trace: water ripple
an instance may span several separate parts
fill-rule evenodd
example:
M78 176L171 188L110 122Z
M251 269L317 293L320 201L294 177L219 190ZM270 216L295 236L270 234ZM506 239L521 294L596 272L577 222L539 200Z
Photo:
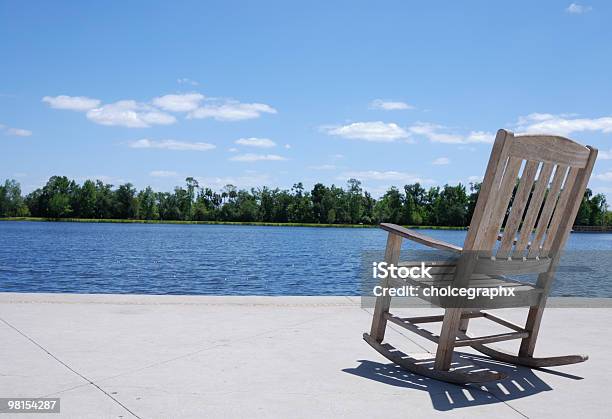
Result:
M367 250L383 250L387 234L379 229L365 229L199 225L117 224L20 222L0 222L0 291L36 292L175 294L256 295L358 295L362 255ZM600 271L591 272L579 281L571 280L569 272L560 272L553 295L612 296L610 280ZM569 247L577 250L594 249L612 251L611 235L598 234L580 235L571 235ZM463 241L465 231L426 231L423 233L460 245Z

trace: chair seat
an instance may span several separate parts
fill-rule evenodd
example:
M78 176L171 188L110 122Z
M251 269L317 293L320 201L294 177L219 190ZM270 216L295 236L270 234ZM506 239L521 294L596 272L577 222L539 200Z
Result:
M453 285L456 261L433 261L424 263L426 267L432 266L429 272L432 278L415 278L395 279L391 280L391 284L394 288L409 285L419 288L418 297L440 307L458 307L474 309L520 307L532 306L538 302L541 297L543 290L532 284L511 279L500 275L472 274L471 278L467 287L477 289L466 293L474 293L474 298L460 297L450 297L438 294L433 295L436 291L424 292L424 288L442 288L451 289ZM498 292L499 288L513 289L513 295L502 295L491 297L491 293ZM398 267L419 267L422 262L399 262Z

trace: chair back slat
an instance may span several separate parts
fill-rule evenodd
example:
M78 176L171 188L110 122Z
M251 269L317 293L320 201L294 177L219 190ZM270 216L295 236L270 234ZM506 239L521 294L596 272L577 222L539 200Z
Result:
M490 215L496 200L496 195L507 161L508 153L511 143L505 140L508 133L503 130L499 130L496 136L484 177L480 187L478 198L471 221L469 229L463 247L467 251L478 250L481 246L479 243L487 228Z
M568 166L562 165L557 165L556 167L551 186L546 195L544 205L538 221L534 236L527 257L532 258L539 256L541 243L547 231L553 211L557 202L560 190L568 170Z
M580 169L573 167L570 170L559 197L558 203L551 220L549 229L548 229L544 243L540 252L540 257L547 256L551 248L552 244L562 220L564 214L564 210L571 198L572 191Z
M547 190L554 165L552 163L546 162L542 166L531 197L530 202L521 227L519 237L512 253L512 257L522 257L529 244L534 227L542 205L543 200Z
M565 208L559 208L562 213L557 231L553 238L551 239L552 243L549 250L552 256L558 260L560 257L560 252L564 247L578 212L597 157L598 151L595 147L587 146L590 151L590 154L584 169L579 170L573 183L573 187L570 189L568 202ZM538 278L538 286L543 282L548 278Z
M489 251L495 244L509 204L519 171L523 161L519 158L511 156L508 160L499 188L497 191L494 205L488 221L486 232L483 238L483 243L485 254L489 253Z
M517 232L523 217L524 212L533 186L534 181L540 162L529 160L526 164L521 177L519 185L512 203L510 212L504 228L502 242L496 254L496 258L505 258L509 256L516 238Z
M511 266L514 270L513 260L542 258L558 250L555 246L564 245L559 240L567 235L574 220L564 220L571 209L574 217L585 190L588 179L597 150L559 136L529 135L515 137L511 132L500 130L497 135L464 245L465 252L475 251L481 256L490 257L495 269L506 270ZM527 264L525 270L541 270L545 263ZM501 243L496 250L496 242L503 224L504 228ZM506 260L512 264L496 267L494 263Z

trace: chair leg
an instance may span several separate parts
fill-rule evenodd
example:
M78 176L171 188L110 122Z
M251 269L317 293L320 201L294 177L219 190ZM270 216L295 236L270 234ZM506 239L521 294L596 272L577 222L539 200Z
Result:
M541 303L539 305L530 307L529 312L525 326L525 330L530 333L527 338L522 339L519 351L519 357L532 357L534 353L536 343L544 310L545 304Z
M534 352L537 339L542 318L554 276L555 267L558 262L558 258L547 271L540 274L536 283L536 287L544 289L538 304L530 307L524 329L529 332L529 336L521 341L521 344L519 350L519 357L533 357Z
M459 331L461 320L462 308L447 308L445 311L443 322L438 344L434 366L435 369L443 371L448 371L450 368L456 337Z
M377 297L375 306L371 328L370 335L374 340L378 342L382 342L384 338L387 321L384 315L389 312L391 297L389 296L381 296Z
M387 320L385 316L389 311L391 297L387 295L377 297L373 317L370 335L374 340L380 343L384 338ZM385 254L385 261L389 264L397 265L399 261L401 247L402 237L389 232ZM387 279L381 279L381 284L385 289L388 285Z
M463 322L461 317L464 309L460 307L448 307L445 310L441 332L439 337L434 368L438 370L449 371L456 339L460 329L465 328L467 331L468 321ZM453 282L453 286L458 287L467 286L471 277L478 259L478 252L463 253L457 264Z

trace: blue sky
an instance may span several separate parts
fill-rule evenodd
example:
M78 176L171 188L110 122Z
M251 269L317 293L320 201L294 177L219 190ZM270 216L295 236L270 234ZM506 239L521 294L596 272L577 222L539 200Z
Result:
M576 4L568 1L514 2L411 2L407 1L213 2L59 2L0 1L0 179L16 177L26 192L43 185L49 176L59 174L78 179L99 178L114 184L130 181L140 188L150 185L159 190L170 190L187 176L195 176L203 185L219 188L229 182L241 187L265 185L287 187L302 180L308 188L318 181L343 185L348 177L357 177L377 196L389 186L419 181L427 185L471 181L483 175L494 132L501 127L519 132L540 131L565 135L601 149L591 187L612 197L612 26L612 5L602 1Z

